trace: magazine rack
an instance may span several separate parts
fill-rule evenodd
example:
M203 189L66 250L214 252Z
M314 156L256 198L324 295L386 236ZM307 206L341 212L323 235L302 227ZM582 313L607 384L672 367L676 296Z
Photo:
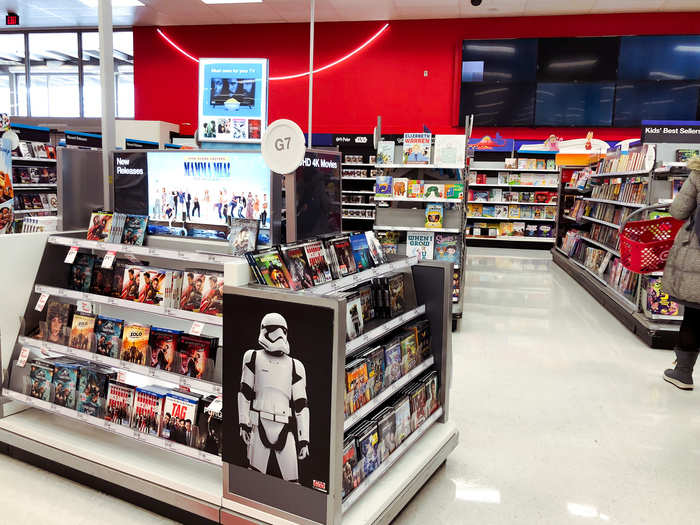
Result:
M439 261L412 263L404 258L403 272L412 278L415 291L415 307L408 306L403 315L390 319L375 320L362 337L346 343L346 300L333 294L320 295L251 285L244 287L225 285L224 316L224 361L223 386L227 402L224 407L224 491L222 523L236 523L243 517L265 523L344 524L389 524L457 445L458 432L448 419L452 361L450 333L452 285L451 264ZM289 355L303 364L310 424L309 457L299 462L299 484L281 479L282 466L275 476L247 468L246 448L242 441L238 413L244 390L240 376L245 372L246 351L256 347L262 318L269 313L282 314L288 326ZM432 367L438 372L440 407L369 476L342 501L342 467L344 431L386 403L390 397L422 372ZM402 326L424 312L430 321L432 355L413 370L348 418L344 416L345 374L346 358ZM351 286L361 284L371 277L372 271L358 273Z

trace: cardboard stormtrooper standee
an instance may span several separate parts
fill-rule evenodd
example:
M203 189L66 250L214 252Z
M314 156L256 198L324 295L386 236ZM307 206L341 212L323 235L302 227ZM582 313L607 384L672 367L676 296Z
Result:
M244 354L240 389L238 395L238 407L240 435L247 448L247 456L251 468L266 474L270 474L273 452L283 480L293 482L299 482L299 462L309 456L310 416L306 392L306 373L304 365L298 360L291 357L287 334L288 329L286 319L278 313L267 313L261 322L258 342L262 348L248 351ZM296 439L292 431L296 426Z

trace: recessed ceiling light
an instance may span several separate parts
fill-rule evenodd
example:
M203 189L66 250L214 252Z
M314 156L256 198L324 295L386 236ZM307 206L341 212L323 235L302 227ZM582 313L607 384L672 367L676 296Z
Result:
M112 7L143 7L144 5L142 1L136 0L112 0ZM79 0L88 7L95 8L98 6L98 0Z
M203 3L208 4L232 4L253 3L262 3L264 0L202 0Z

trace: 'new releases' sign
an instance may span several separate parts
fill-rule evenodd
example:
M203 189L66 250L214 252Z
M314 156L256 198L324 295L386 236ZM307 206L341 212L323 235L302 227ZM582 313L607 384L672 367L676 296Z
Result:
M642 121L642 143L696 143L700 142L700 122L696 121Z

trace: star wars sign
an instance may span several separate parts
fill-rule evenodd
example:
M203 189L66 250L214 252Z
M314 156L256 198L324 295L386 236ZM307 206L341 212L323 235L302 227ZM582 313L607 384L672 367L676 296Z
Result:
M306 149L305 144L305 137L300 127L292 121L285 119L279 119L272 123L263 134L261 148L262 155L265 162L272 172L283 174L293 173L301 164L304 159Z

